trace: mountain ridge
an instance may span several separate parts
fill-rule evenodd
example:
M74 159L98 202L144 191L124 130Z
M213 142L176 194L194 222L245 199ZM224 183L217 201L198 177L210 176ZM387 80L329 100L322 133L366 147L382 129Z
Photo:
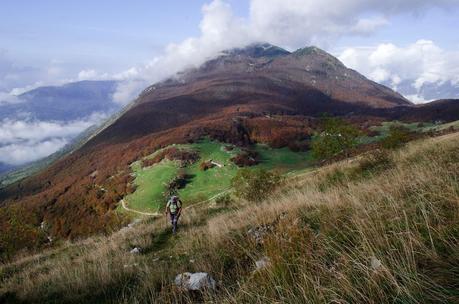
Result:
M418 120L459 119L458 102L446 101L430 105L415 106L401 95L371 81L316 48L306 48L293 53L276 50L268 56L260 56L266 48L234 51L211 60L201 66L146 88L132 104L112 122L108 124L80 148L33 176L0 190L0 199L3 205L19 205L35 215L38 223L43 220L50 223L52 235L67 238L76 238L115 226L119 218L115 210L119 201L132 190L133 177L129 168L132 163L168 145L192 142L204 137L241 146L257 142L285 148L289 142L311 136L317 126L317 118L326 113L368 122L396 119ZM450 112L446 113L442 108L448 108Z

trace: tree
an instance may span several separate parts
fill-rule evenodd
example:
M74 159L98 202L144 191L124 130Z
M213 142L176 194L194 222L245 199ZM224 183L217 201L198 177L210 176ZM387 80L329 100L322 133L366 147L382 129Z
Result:
M382 140L382 144L384 148L389 149L394 149L399 147L410 140L411 136L412 135L410 130L402 125L391 125L389 129L389 132L387 136Z
M262 169L257 169L253 170L245 168L247 169L240 169L236 175L232 180L232 186L234 187L236 196L245 199L249 201L260 201L264 199L276 190L282 180L281 176L275 172L269 171Z
M321 122L321 133L313 137L311 145L313 156L319 159L326 159L342 153L357 145L358 141L357 140L361 132L355 127L349 123L339 118L326 117Z

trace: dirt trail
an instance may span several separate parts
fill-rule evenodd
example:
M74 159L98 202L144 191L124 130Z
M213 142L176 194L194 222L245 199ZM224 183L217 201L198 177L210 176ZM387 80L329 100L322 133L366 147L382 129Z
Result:
M152 213L135 210L127 207L125 202L122 198L120 202L121 202L122 208L130 212L136 213L142 215L156 217L162 216L163 214L158 212ZM196 206L201 205L210 201L228 192L232 189L228 188L206 200L201 201L197 203L191 205L187 207L183 208L183 210L188 210L186 209L192 208Z

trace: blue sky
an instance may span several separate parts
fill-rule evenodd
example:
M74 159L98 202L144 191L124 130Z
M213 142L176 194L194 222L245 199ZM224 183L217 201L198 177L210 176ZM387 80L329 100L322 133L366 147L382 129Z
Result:
M199 23L202 16L201 7L207 2L202 0L185 1L181 0L161 1L128 1L110 0L86 1L14 0L5 0L0 3L0 48L6 49L15 62L26 65L40 65L55 61L62 61L71 68L100 68L113 72L144 61L161 52L168 43L181 41L187 37L199 35ZM249 9L246 1L229 1L236 12L245 15Z

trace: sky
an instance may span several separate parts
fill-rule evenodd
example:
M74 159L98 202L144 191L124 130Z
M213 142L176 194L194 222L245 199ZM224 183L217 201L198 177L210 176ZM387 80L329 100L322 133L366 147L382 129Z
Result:
M112 101L123 105L133 100L143 88L189 67L198 66L225 49L243 46L255 42L268 42L291 50L310 45L316 45L335 55L347 65L373 80L386 84L395 89L409 86L411 94L409 98L416 102L426 102L421 90L426 84L459 86L459 0L209 0L171 0L167 1L145 0L82 0L78 1L44 0L1 0L0 5L0 105L18 101L18 95L28 90L45 85L56 85L81 80L115 79L121 81ZM18 125L25 130L36 125L56 127L61 122L13 121L2 121L2 130L10 130L10 137L27 135L13 131ZM41 155L55 151L51 144L48 150L42 150ZM21 147L12 148L8 146L8 153L16 153ZM85 122L71 122L71 126L76 125L86 126ZM0 153L6 149L7 145L0 142ZM23 162L35 159L26 155ZM62 127L69 128L68 122L62 123ZM47 139L63 139L51 136ZM34 145L30 149L33 157Z

